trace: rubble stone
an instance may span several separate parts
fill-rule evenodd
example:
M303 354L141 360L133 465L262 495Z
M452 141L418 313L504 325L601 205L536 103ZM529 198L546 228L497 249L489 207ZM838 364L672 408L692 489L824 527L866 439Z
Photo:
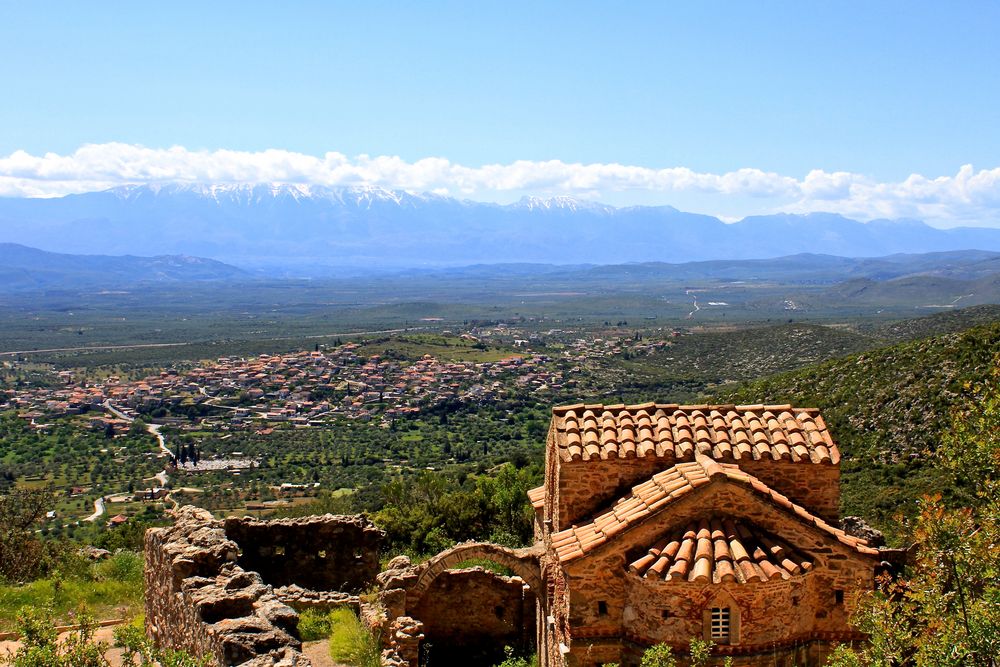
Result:
M146 623L148 635L160 646L185 650L197 656L210 658L219 665L247 667L309 667L310 661L302 655L297 628L299 616L292 606L331 608L342 604L358 607L358 597L342 589L357 590L369 586L378 570L378 548L382 533L363 517L326 516L268 522L244 519L216 520L208 511L188 506L175 511L175 525L148 530L145 537ZM308 553L322 562L294 563ZM286 545L288 558L274 557L279 545ZM327 584L328 588L315 591L307 586ZM251 570L249 564L262 566L263 572ZM272 586L276 580L284 584L276 590ZM267 559L261 549L271 551Z

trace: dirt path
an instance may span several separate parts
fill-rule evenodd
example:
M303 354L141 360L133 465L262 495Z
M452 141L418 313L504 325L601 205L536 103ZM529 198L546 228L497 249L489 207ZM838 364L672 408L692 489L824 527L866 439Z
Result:
M302 652L311 662L314 667L349 667L334 662L330 656L328 640L323 639L318 641L303 642Z
M310 660L314 667L350 667L350 666L335 662L330 658L328 640L303 642L303 652ZM17 641L0 641L0 661L17 651L21 644ZM114 642L113 634L115 627L97 628L95 635L95 640L105 642L112 646ZM111 648L104 654L112 667L121 667L123 663L122 658L122 649ZM68 633L60 634L60 639L65 638Z

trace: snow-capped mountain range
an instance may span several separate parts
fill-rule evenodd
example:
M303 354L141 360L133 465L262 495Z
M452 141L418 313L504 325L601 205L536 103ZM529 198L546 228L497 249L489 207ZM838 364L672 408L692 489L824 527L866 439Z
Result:
M915 220L859 222L832 214L754 216L729 225L711 216L683 212L669 206L617 208L561 196L548 199L529 197L508 205L476 202L432 194L415 194L370 186L332 187L280 184L166 184L128 186L52 199L0 199L0 242L20 243L55 252L79 254L199 255L242 266L292 266L304 264L337 266L410 267L512 262L616 264L625 262L771 258L805 252L857 257L963 249L1000 250L1000 230L979 228L935 229Z

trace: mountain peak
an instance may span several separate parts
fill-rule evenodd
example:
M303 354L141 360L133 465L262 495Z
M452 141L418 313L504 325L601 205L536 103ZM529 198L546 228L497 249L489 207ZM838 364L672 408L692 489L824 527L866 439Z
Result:
M570 212L574 212L583 210L603 212L612 212L616 209L610 206L588 201L584 201L568 196L555 196L548 198L533 196L524 196L512 206L532 211L537 210L562 210Z

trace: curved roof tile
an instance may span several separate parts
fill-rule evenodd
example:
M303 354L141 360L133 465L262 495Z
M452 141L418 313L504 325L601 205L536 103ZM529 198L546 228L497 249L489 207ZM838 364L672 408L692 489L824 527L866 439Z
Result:
M628 565L628 571L646 579L713 583L732 582L740 584L790 578L810 571L813 567L810 558L794 549L783 541L770 535L753 524L723 517L714 517L689 524L672 532L652 545L645 554Z
M789 405L685 405L647 403L639 405L574 405L554 408L552 424L560 457L565 461L596 460L653 456L661 458L689 460L698 452L717 460L759 459L800 463L837 464L841 456L818 409L796 408Z

